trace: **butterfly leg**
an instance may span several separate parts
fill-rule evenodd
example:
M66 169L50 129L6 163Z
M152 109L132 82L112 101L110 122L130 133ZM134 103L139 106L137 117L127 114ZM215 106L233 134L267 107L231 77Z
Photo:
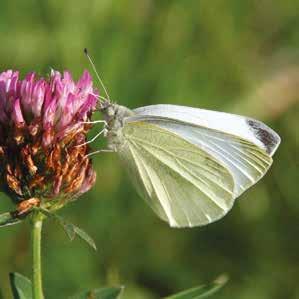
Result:
M93 121L83 121L80 123L87 124L93 124L102 123L106 126L107 126L107 122L104 120L97 120Z
M105 127L104 129L103 129L98 133L91 139L90 140L78 145L75 146L78 147L88 144L89 144L95 141L98 137L104 133L105 134L107 130Z
M109 149L101 149L103 150L98 150L90 153L85 156L85 157L89 157L89 156L103 152L114 152L117 150Z

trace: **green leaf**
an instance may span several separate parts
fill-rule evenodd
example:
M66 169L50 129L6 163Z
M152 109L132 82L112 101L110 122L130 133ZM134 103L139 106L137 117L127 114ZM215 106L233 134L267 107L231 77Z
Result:
M70 297L69 299L115 299L120 298L120 296L122 292L124 287L110 287L108 288L102 288L89 291L85 291L80 293L80 294Z
M60 216L56 214L52 213L45 209L39 208L40 212L44 214L46 216L54 220L60 225L61 225L72 242L72 239L73 241L76 235L77 235L82 239L88 243L94 250L98 250L97 249L96 245L93 239L84 231L78 227L66 221Z
M164 298L166 299L200 299L207 298L209 297L215 293L225 285L228 279L227 276L223 275L216 279L214 283L208 285L204 285L192 288L188 290L180 292L180 293Z
M16 224L22 221L20 221L20 220L16 218L12 212L5 212L7 213L0 214L0 227L2 227Z
M73 229L78 236L85 241L95 250L97 250L96 244L95 243L93 239L84 231L78 227L77 226L73 226Z
M9 278L10 276L10 282L13 295L13 298L16 299L32 299L32 285L30 280L26 277L18 273L10 273Z

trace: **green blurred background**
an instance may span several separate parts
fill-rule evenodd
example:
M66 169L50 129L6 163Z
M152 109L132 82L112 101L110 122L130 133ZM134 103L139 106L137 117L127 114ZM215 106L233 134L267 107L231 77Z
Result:
M46 224L43 236L43 267L46 298L64 298L81 290L100 286L121 284L126 286L125 298L149 299L164 296L214 279L224 272L231 278L225 288L213 297L221 299L262 299L299 298L299 192L299 1L252 0L248 1L232 0L170 0L166 1L140 0L57 1L19 0L2 0L0 4L0 71L10 68L20 69L22 74L34 70L45 76L51 67L59 70L68 69L77 77L89 66L82 49L88 48L113 100L132 108L149 104L172 103L237 113L257 118L272 126L282 136L282 143L275 157L273 167L263 180L240 197L230 213L220 221L205 227L189 229L172 229L158 219L133 189L115 154L102 154L94 157L98 177L96 186L80 200L59 213L83 228L93 236L99 248L95 253L82 241L69 242L60 228L51 222ZM5 299L11 298L7 272L18 271L30 277L30 235L28 224L0 229L0 285ZM0 201L0 212L13 208L3 194ZM93 144L94 148L101 147L102 140Z

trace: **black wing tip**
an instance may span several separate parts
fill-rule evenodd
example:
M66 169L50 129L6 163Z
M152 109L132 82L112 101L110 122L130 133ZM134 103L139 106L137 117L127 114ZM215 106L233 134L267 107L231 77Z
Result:
M252 119L247 119L246 121L251 130L259 141L263 143L268 154L272 156L275 152L280 144L281 140L280 136L273 130L262 122Z

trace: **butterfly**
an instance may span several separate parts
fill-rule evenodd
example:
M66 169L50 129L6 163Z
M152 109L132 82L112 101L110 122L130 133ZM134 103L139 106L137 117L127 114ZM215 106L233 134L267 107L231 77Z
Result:
M123 106L106 101L102 103L100 110L103 114L105 123L104 134L108 142L108 149L117 153L126 168L127 172L139 194L143 197L158 216L169 223L173 227L189 227L206 225L223 217L232 207L236 198L262 178L271 166L272 158L280 143L279 135L260 121L242 116L227 113L174 105L152 105L131 110Z
M189 227L206 225L224 217L232 207L235 201L242 193L261 179L272 165L272 158L279 145L281 140L278 134L262 122L254 119L232 114L182 106L164 104L142 107L132 110L105 99L100 102L99 110L103 113L105 125L103 132L108 142L109 150L116 152L123 163L132 182L138 192L160 218L169 223L171 227Z

